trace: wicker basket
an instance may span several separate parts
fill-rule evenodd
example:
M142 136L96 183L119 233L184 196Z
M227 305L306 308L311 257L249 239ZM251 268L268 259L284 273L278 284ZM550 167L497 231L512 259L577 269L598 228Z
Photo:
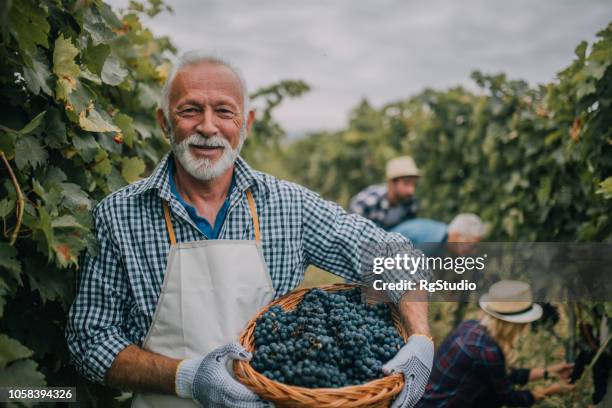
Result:
M288 385L271 380L254 370L249 362L235 360L234 369L237 379L247 386L264 399L273 402L276 407L309 407L313 408L336 407L388 407L398 393L402 390L404 382L402 374L393 374L361 385L338 388L308 388ZM305 295L311 288L294 291L271 303L250 320L240 337L240 341L245 348L252 352L254 348L254 332L257 319L272 306L280 306L285 310L293 310L301 301ZM399 316L396 310L392 307L392 318L399 333L406 341L408 336L400 322ZM355 285L343 284L337 284L318 287L326 291L340 291L353 289Z

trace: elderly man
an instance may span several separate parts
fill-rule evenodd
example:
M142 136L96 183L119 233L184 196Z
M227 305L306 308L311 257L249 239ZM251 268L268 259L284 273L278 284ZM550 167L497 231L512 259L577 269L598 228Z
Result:
M228 362L233 359L248 360L252 357L235 339L255 312L301 283L306 265L313 264L353 281L360 281L360 252L364 242L393 242L413 249L399 234L388 234L361 217L346 214L339 206L326 201L307 189L251 169L238 154L254 121L254 112L248 109L247 89L238 71L226 62L192 52L181 58L163 88L161 107L157 113L159 124L171 140L172 152L165 156L148 178L114 192L95 207L94 215L99 252L84 255L77 296L70 312L67 339L74 362L81 373L92 380L135 392L133 407L177 407L210 406L259 407L267 404L231 376ZM427 305L418 294L390 292L413 336L384 369L386 373L403 372L407 385L395 402L395 406L412 406L422 396L434 355L427 320ZM413 279L428 278L428 271L418 271Z
M371 220L382 228L388 230L399 224L416 216L416 203L414 196L420 172L411 156L401 156L390 160L386 166L386 184L372 185L358 193L351 201L349 208L350 212L358 214Z

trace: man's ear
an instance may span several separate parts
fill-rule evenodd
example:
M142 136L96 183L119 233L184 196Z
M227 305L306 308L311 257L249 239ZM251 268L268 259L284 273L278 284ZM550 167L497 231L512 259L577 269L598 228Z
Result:
M168 124L164 113L162 109L158 108L156 111L156 118L159 125L162 130L167 137L169 137L169 131L168 133L169 124Z
M253 109L251 110L250 110L247 116L247 136L250 132L255 119L255 110Z

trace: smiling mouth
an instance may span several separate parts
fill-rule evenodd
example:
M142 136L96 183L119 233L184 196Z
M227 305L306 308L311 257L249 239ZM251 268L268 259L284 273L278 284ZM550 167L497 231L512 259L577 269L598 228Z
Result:
M220 146L205 146L193 144L188 145L192 148L199 150L206 151L213 151L219 149L224 149L224 147Z

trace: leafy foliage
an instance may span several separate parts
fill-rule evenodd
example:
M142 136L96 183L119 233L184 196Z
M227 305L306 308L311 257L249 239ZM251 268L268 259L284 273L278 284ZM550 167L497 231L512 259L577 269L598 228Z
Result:
M169 42L155 39L149 30L141 26L137 12L129 9L121 19L102 1L36 2L28 0L9 3L3 14L0 78L2 101L0 120L3 182L0 186L1 210L4 237L11 237L19 223L21 228L13 244L0 242L0 304L1 320L0 351L2 384L47 385L76 384L79 380L68 364L68 355L63 336L67 311L72 299L78 255L85 247L94 250L89 233L91 226L90 211L94 202L143 174L168 149L168 143L156 126L152 108L163 79L163 68L170 64L165 55L175 51ZM87 405L110 406L113 394L97 394L96 401L83 401ZM23 194L23 219L18 214L20 195L17 189Z
M318 133L290 144L284 150L284 163L290 170L294 179L345 205L352 196L367 185L382 181L385 162L393 156L406 153L414 156L423 173L417 191L423 216L448 221L459 212L469 211L477 213L490 224L490 240L565 241L609 241L612 236L612 89L612 24L598 34L599 39L589 50L585 42L576 48L576 59L558 75L558 81L533 88L523 81L508 80L505 75L486 75L476 71L472 77L482 92L475 93L459 88L441 91L427 90L409 99L389 104L377 111L364 100L353 110L347 129L334 133Z
M0 184L0 221L6 242L0 242L0 385L19 384L61 386L79 386L79 403L85 406L115 407L119 402L113 399L118 393L83 381L71 368L63 333L68 309L74 296L78 257L83 250L96 251L90 232L92 225L90 213L94 204L113 191L146 175L169 149L168 141L156 124L155 113L161 87L171 68L170 58L176 51L168 38L157 38L139 21L142 13L151 17L170 8L159 0L150 0L145 4L133 1L120 17L102 0L82 1L24 0L4 3L0 12L2 42L0 66L0 148L2 180ZM272 111L286 97L295 97L309 89L302 81L284 81L254 92L253 98L263 100L264 110L255 123L255 134L248 142L245 152L257 151L257 146L275 147L284 134L272 117Z

